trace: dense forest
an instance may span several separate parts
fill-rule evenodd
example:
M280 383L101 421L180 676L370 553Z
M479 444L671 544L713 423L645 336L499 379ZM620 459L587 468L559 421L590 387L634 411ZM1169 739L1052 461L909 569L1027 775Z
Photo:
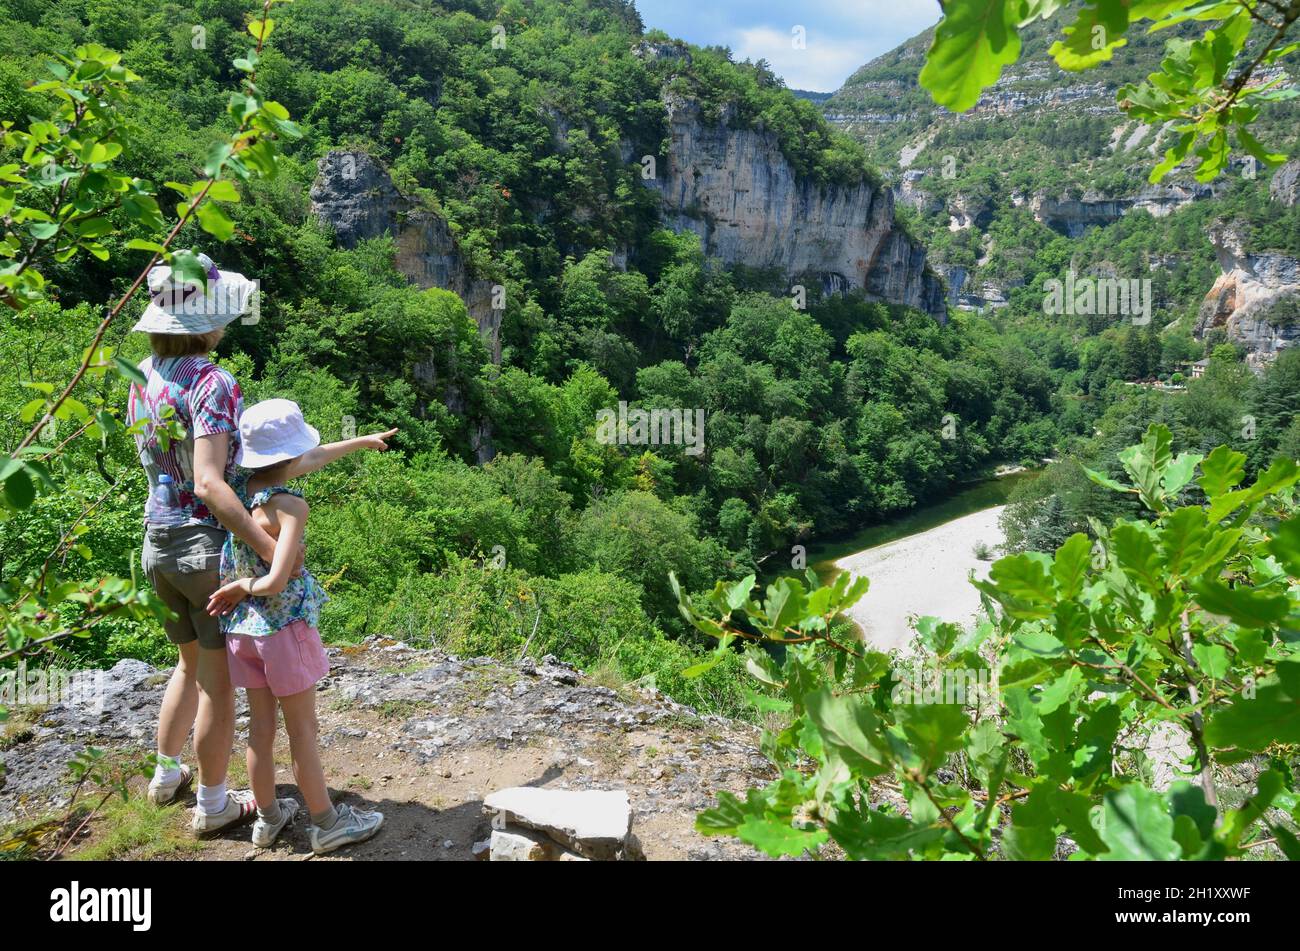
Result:
M779 778L698 816L697 832L735 837L772 856L816 853L831 840L849 858L1237 858L1256 848L1298 858L1294 711L1300 697L1294 578L1300 575L1300 354L1291 348L1254 362L1224 327L1204 327L1202 301L1222 273L1207 232L1230 220L1252 249L1296 256L1300 211L1269 196L1269 182L1210 150L1210 190L1159 218L1140 210L1076 232L1050 226L1032 201L1132 196L1156 153L1117 147L1117 116L991 109L959 121L931 107L930 97L966 95L960 68L918 86L925 46L984 44L983 27L959 16L870 65L829 100L793 92L765 65L647 31L630 0L299 1L254 9L239 0L156 6L137 0L0 0L0 113L6 121L0 178L9 258L45 242L72 241L31 276L25 260L0 270L7 309L0 327L0 435L9 447L0 520L0 583L10 662L57 630L61 660L100 668L130 657L167 667L176 656L147 610L104 611L105 597L135 598L146 483L121 414L148 339L128 331L143 302L107 311L140 287L139 268L160 253L183 271L197 249L262 284L257 316L231 324L217 352L247 401L292 397L326 439L397 428L392 452L359 454L306 478L309 565L330 595L320 621L326 643L346 646L375 635L473 658L552 654L611 686L651 685L700 711L764 722L761 750ZM694 100L704 121L767 133L807 189L886 188L915 159L925 199L896 213L949 277L961 270L1006 292L998 307L949 307L946 319L865 296L788 290L790 276L722 265L679 220L668 220L638 158L667 152L669 101ZM915 618L916 650L942 674L1004 674L998 695L955 703L906 699L894 657L858 640L842 614L868 591L868 579L804 573L806 548L907 512L1013 465L1043 470L1019 484L1002 518L1006 551L975 584L988 614L969 626ZM490 339L458 293L412 282L397 234L344 243L311 207L321 160L338 149L371 157L415 210L444 222L472 278L502 292L499 337ZM1043 291L1067 272L1140 277L1152 286L1151 320L1110 312L1052 312ZM75 150L84 175L16 173L76 134L88 76L107 77L113 134ZM702 421L694 442L606 438L605 421L639 411L678 412ZM1155 784L1143 740L1158 723L1186 731L1190 782ZM1137 36L1096 83L1139 82L1164 44ZM1015 95L1048 97L1062 85L1041 63L1015 77ZM1206 56L1242 52L1252 25L1243 12L1209 12L1235 22ZM1286 103L1249 117L1262 137L1296 138ZM1026 61L1042 58L1057 27L1025 23ZM1278 327L1300 320L1293 295L1268 315ZM990 4L1005 15L1091 5ZM22 206L34 192L71 226ZM1188 58L1200 26L1170 34ZM90 198L121 185L106 212Z
M231 241L211 250L221 265L260 278L265 290L260 322L232 327L220 352L252 399L290 394L325 433L399 425L401 455L358 462L313 479L312 557L330 583L326 636L351 639L380 631L482 653L511 652L537 627L533 648L634 679L649 674L703 706L741 712L724 670L704 683L677 679L690 647L666 587L671 570L690 588L786 566L792 545L858 528L988 473L996 463L1038 463L1075 435L1088 435L1117 395L1113 382L1169 372L1203 351L1186 333L1043 322L1031 280L1024 307L995 319L957 313L945 328L923 315L849 296L814 300L804 311L704 259L696 238L658 229L654 201L622 143L654 152L664 134L663 86L773 131L801 173L824 182L868 175L865 154L760 66L732 63L725 51L693 49L688 65L636 57L642 26L628 3L421 6L372 0L346 6L303 0L284 9L260 79L304 127L275 180L247 185ZM223 128L222 102L245 11L238 3L200 4L192 10L118 2L8 3L0 91L7 116L40 109L40 96L24 91L51 51L91 39L119 49L142 80L132 99L134 174L160 182L184 177ZM317 158L336 146L366 150L391 170L397 184L447 217L476 275L507 287L502 364L495 366L458 297L413 287L395 268L392 242L380 239L343 251L306 207ZM0 341L5 365L24 368L2 382L16 400L25 381L74 364L96 307L127 280L131 254L52 270L58 300L6 321ZM116 505L99 517L87 571L129 574L144 489L126 441L108 442L95 459L69 458L69 478L87 495L116 483ZM671 446L607 446L595 440L596 413L624 401L634 406L703 408L708 422L702 457ZM51 496L4 528L4 573L21 577L57 537L78 496ZM166 645L149 625L124 620L76 650L91 657L165 657ZM1125 219L1126 240L1091 238L1122 266L1151 252L1153 224ZM1041 228L1043 243L1027 274L1089 248ZM467 429L470 418L487 420L498 457L475 467ZM117 328L109 341L135 360L146 342ZM1161 229L1161 242L1176 246L1201 217ZM1182 297L1204 292L1212 268L1202 259ZM123 403L125 384L105 382L99 395L110 408ZM202 248L212 239L190 225L180 238ZM499 22L508 35L502 50L491 43Z
M1056 382L1045 360L1026 361L1021 343L977 318L959 317L943 328L927 316L851 297L814 300L803 310L705 259L696 238L659 229L654 198L619 146L655 152L665 132L663 86L775 132L796 169L819 182L866 176L864 153L761 67L731 63L725 51L694 49L688 67L638 58L642 27L630 4L614 2L421 5L373 0L346 5L307 0L284 7L258 79L303 127L275 179L243 185L231 240L219 246L192 224L178 238L264 284L260 321L232 326L219 352L251 400L291 395L326 436L398 425L400 453L347 464L312 479L311 554L332 595L324 623L326 638L354 639L377 631L479 653L515 652L536 627L532 648L633 679L655 673L662 687L706 708L742 712L729 668L688 684L678 677L693 649L666 588L669 570L693 588L785 565L792 545L887 516L987 472L996 461L1037 461L1058 442ZM51 52L93 40L115 49L141 78L130 99L132 173L158 184L190 175L229 121L222 109L247 10L237 2L175 6L77 1L5 4L0 93L6 115L33 115L49 105L23 86L40 75ZM398 185L447 217L476 276L507 287L502 363L494 366L460 298L412 286L395 268L392 242L381 238L344 251L307 209L317 159L334 146L366 150L390 169ZM3 574L17 578L34 569L82 500L113 486L112 504L98 514L84 572L130 575L145 488L127 439L73 451L65 461L72 492L50 495L3 527ZM4 396L18 401L27 381L72 371L99 306L128 282L135 254L111 237L112 260L52 266L53 300L5 320L0 337ZM702 408L708 421L702 457L673 446L607 446L595 440L596 412L619 405ZM88 659L167 658L166 644L149 624L121 619L72 649ZM497 455L486 467L473 465L468 419L487 420ZM119 324L105 341L134 362L148 345ZM115 411L125 402L125 382L105 377L96 396ZM5 439L15 442L22 420L6 419ZM493 27L502 23L507 42L494 50Z
M1206 351L1189 333L1042 316L1037 286L1065 261L1102 255L1124 269L1164 247L1187 247L1206 219L1199 205L1163 222L1139 215L1075 241L1010 216L994 224L1040 246L1019 268L1031 277L1009 311L987 316L957 313L943 328L924 315L851 296L815 299L804 310L705 259L695 236L659 229L654 203L623 143L654 151L664 133L664 91L694 96L714 115L727 103L743 121L772 129L801 173L826 183L870 175L864 153L762 67L731 61L726 51L694 49L688 62L637 57L643 27L629 3L416 4L369 0L348 5L302 0L284 9L261 78L304 128L275 179L246 185L231 241L211 249L221 264L264 282L261 320L231 328L220 352L251 400L290 394L325 433L399 425L401 454L351 463L313 478L312 557L330 583L326 635L349 640L380 631L488 654L514 651L536 626L533 647L633 679L650 674L704 707L741 711L725 669L690 684L676 677L692 647L666 587L670 570L690 589L787 566L792 546L868 525L1008 463L1037 463L1078 437L1104 443L1088 456L1107 457L1133 435L1143 399L1118 382L1169 374ZM38 113L42 96L25 91L51 51L92 39L117 48L142 79L131 100L134 173L160 183L193 171L227 120L221 108L246 11L237 2L181 7L73 1L6 4L0 94L7 116ZM366 150L391 170L396 182L447 217L476 274L508 288L502 363L496 366L456 295L413 287L395 268L393 244L383 238L343 251L307 208L319 156L335 146ZM3 528L3 571L12 578L31 570L84 497L114 485L114 504L98 515L85 571L130 574L144 489L125 439L68 458L71 493L50 496ZM18 400L25 381L73 368L96 308L129 279L131 251L52 269L56 299L4 322L5 396ZM703 408L708 422L702 457L671 446L608 446L595 439L597 412L618 405ZM1190 442L1205 446L1232 436L1235 419L1285 383L1251 382L1228 366L1197 383L1185 401L1203 421ZM166 657L166 644L150 625L124 619L74 650L88 658ZM1262 408L1252 466L1294 441L1289 404ZM1205 252L1191 266L1156 278L1160 299L1194 300L1213 278ZM487 420L498 456L484 467L473 464L468 420ZM1064 494L1071 515L1029 537L1065 538L1089 511ZM136 360L147 344L117 327L108 341ZM120 408L126 385L106 377L97 398ZM180 238L202 248L212 240L191 224ZM494 50L492 28L502 23L508 40ZM4 422L11 442L22 422Z

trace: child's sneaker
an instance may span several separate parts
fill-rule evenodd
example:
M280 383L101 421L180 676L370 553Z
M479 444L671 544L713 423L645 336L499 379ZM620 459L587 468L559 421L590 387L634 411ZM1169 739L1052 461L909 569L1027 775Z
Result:
M153 777L148 785L147 800L154 805L159 806L166 805L174 801L177 797L190 783L193 777L191 769L183 764L178 767L176 776L169 781L164 780L157 776Z
M256 803L250 790L236 790L228 793L226 806L220 813L208 814L196 807L191 824L194 834L199 838L206 838L248 821L256 815Z
M355 809L345 804L337 807L338 819L332 828L325 830L312 823L309 827L309 838L314 853L323 854L345 846L366 841L374 836L383 824L384 816L381 812Z
M273 844L282 830L291 823L297 813L298 805L296 800L289 798L281 798L277 800L281 817L278 822L274 823L268 821L259 814L255 820L252 832L252 844L258 848L268 848Z

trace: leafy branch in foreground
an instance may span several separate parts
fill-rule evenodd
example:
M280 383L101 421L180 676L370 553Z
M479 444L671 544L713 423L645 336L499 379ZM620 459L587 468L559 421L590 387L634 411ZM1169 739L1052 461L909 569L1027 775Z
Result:
M831 586L784 577L768 586L762 604L751 598L754 579L716 587L703 614L678 591L681 612L697 629L718 639L721 652L744 640L747 670L772 693L760 701L786 718L784 728L764 733L763 748L780 778L739 798L723 791L696 823L703 834L735 836L772 855L816 854L829 841L853 859L1048 859L1066 853L1084 859L1226 859L1269 846L1300 860L1295 769L1300 751L1300 654L1297 650L1300 523L1293 494L1300 469L1290 460L1276 462L1251 486L1242 486L1245 457L1222 446L1206 457L1173 454L1169 430L1153 425L1142 443L1121 455L1132 484L1096 477L1109 487L1138 495L1151 511L1150 520L1121 520L1072 537L1053 554L1030 553L1001 558L978 586L991 616L968 630L930 618L919 621L915 657L892 656L832 637L836 614L865 595L867 583L841 574ZM1188 752L1181 766L1198 781L1153 782L1155 763L1146 746L1156 731L1182 738ZM1245 778L1246 795L1230 806L1219 797L1231 769ZM901 672L909 661L921 676Z
M1170 39L1161 68L1141 84L1124 86L1117 93L1118 108L1137 120L1158 127L1169 123L1176 139L1149 177L1155 183L1192 156L1198 160L1197 179L1208 182L1226 168L1233 144L1267 167L1281 163L1286 156L1269 152L1249 130L1265 104L1296 97L1297 90L1284 86L1285 75L1261 80L1261 72L1293 55L1300 44L1287 42L1300 13L1300 0L1088 0L1049 51L1062 69L1079 72L1106 63L1144 21L1150 34L1195 21L1211 23L1199 39ZM958 112L967 111L1021 54L1020 30L1038 20L1050 20L1069 5L1063 0L948 0L919 80L938 103Z
M144 285L149 271L162 260L170 266L176 279L207 285L207 272L193 252L171 250L174 240L191 221L217 240L229 240L235 227L220 205L240 201L235 182L275 175L279 165L279 140L299 138L300 132L282 105L266 98L255 82L265 42L275 28L269 12L276 0L266 0L246 27L256 44L233 63L244 79L226 107L234 130L210 150L201 177L191 183L167 182L182 197L169 226L149 183L113 172L114 162L131 156L128 87L139 78L121 63L121 55L94 44L84 45L48 66L54 79L31 86L29 91L55 99L53 111L20 130L5 122L3 144L21 158L0 168L0 211L4 211L0 255L0 302L20 310L46 297L47 285L41 270L48 261L67 262L84 252L103 261L110 255L104 239L120 234L124 221L159 239L132 237L125 247L148 252L148 260L98 324L71 379L59 386L47 381L24 381L37 396L17 410L27 434L0 464L0 522L34 506L39 492L59 492L54 466L77 437L104 441L127 434L116 408L97 400L89 407L74 394L83 382L112 372L142 383L138 370L103 344L106 332ZM0 579L0 663L22 653L48 649L60 639L88 635L109 616L162 617L167 608L130 579L104 578L88 581L63 579L53 571L61 551L71 546L87 557L88 521L99 505L90 501L44 562L41 571L23 579ZM73 435L50 447L39 443L64 422L74 426ZM163 435L183 436L164 421Z

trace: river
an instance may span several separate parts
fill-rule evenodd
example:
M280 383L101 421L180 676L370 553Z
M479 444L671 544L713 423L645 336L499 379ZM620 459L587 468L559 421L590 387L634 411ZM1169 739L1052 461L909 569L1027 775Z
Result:
M825 582L845 570L871 578L871 589L848 616L860 627L867 642L881 649L904 649L912 638L910 617L928 615L959 623L968 623L979 609L978 592L967 582L970 574L986 578L991 561L977 557L975 550L980 543L994 549L1004 542L997 518L1015 486L1038 475L1030 470L971 485L941 501L911 511L896 519L870 526L852 536L811 548L807 559Z

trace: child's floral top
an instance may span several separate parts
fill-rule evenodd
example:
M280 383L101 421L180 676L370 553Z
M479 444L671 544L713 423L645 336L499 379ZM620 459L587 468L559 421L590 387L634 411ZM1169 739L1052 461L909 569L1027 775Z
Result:
M305 567L300 576L292 578L282 592L273 596L245 598L228 614L221 617L222 629L226 634L242 634L254 636L269 636L295 621L301 620L313 627L318 626L320 609L329 596ZM228 532L221 556L220 571L222 585L241 578L262 576L268 573L270 567L251 548ZM265 488L249 498L247 486L251 473L240 469L231 480L231 486L250 512L268 502L274 495L283 493L301 497L301 492L282 486Z

